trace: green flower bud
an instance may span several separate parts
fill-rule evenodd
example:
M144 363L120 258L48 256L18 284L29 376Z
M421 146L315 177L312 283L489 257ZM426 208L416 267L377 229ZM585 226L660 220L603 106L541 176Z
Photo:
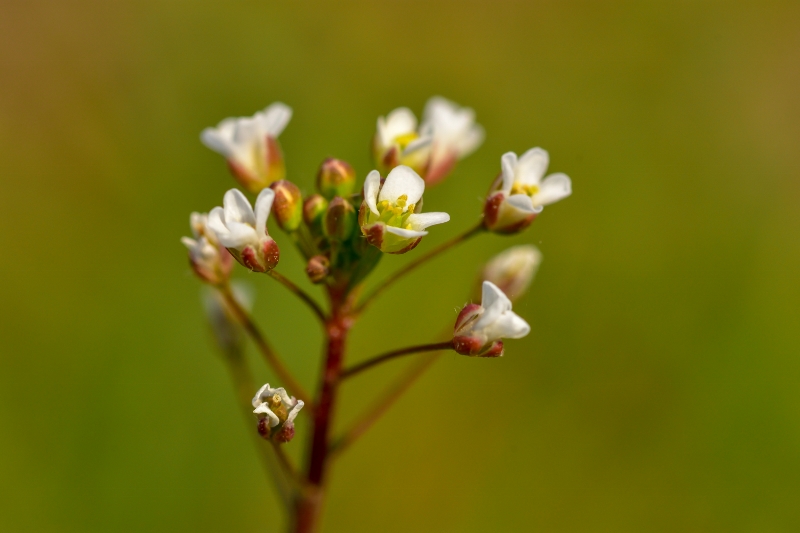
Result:
M356 183L355 170L345 161L332 158L328 158L322 163L317 176L317 185L318 189L325 198L331 199L336 196L347 197L351 195L354 191Z
M306 198L303 205L303 219L310 229L316 234L322 234L322 221L327 210L328 206L328 202L325 198L318 194L314 194Z
M303 214L302 196L298 187L288 180L281 180L273 183L270 187L275 193L274 203L272 209L276 220L281 229L287 232L293 232L298 228L302 220Z
M323 229L326 236L333 240L344 241L348 239L354 232L356 225L356 215L355 210L352 204L346 200L337 196L331 201L325 214Z

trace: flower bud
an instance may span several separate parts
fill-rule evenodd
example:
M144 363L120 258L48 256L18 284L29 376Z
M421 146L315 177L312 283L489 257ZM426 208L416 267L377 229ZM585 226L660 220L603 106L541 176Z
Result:
M298 187L288 180L280 180L271 184L270 187L275 193L274 203L272 209L276 221L281 229L287 232L292 232L296 230L302 221L303 215L303 211L302 196Z
M346 162L342 160L331 158L327 158L320 167L317 177L317 185L318 189L323 196L330 200L336 196L347 197L353 193L356 182L355 170Z
M352 204L341 197L337 196L331 201L325 214L323 229L326 236L331 239L342 242L348 239L352 235L356 225L356 217L355 210Z
M322 255L318 255L311 258L307 263L306 272L311 282L316 284L322 282L330 274L330 262L328 258Z
M530 285L541 262L541 252L533 245L519 245L507 249L494 257L486 264L482 272L481 281L489 281L495 284L513 302L523 295Z
M318 194L314 194L308 197L307 197L303 205L303 219L312 232L318 234L322 233L322 222L328 207L328 202L324 197Z

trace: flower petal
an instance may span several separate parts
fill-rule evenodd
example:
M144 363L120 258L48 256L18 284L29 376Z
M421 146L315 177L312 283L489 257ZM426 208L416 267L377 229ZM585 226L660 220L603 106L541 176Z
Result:
M207 226L212 230L218 239L222 236L226 236L230 234L225 223L225 216L223 208L219 207L215 207L210 212L208 216L208 222Z
M255 408L262 404L264 399L266 397L265 393L270 390L269 384L264 384L258 391L254 397L252 401L253 408Z
M259 238L263 237L267 234L266 227L267 220L269 216L275 195L274 191L270 188L266 188L260 192L256 200L255 207L255 220L256 218L255 229Z
M387 145L393 142L396 137L416 131L417 120L413 112L409 108L402 107L394 110L387 115L385 119L382 117L378 119L378 130L383 144Z
M395 204L398 198L403 195L407 195L406 205L412 204L416 204L422 196L425 186L424 180L413 170L409 166L400 165L391 170L385 181L378 197L378 202L388 200L391 204Z
M289 424L293 423L293 422L300 411L304 406L304 402L302 400L298 400L296 404L292 409L288 412L287 417L285 424Z
M530 326L526 321L511 311L507 311L499 316L491 325L486 328L485 333L490 341L497 340L504 338L515 339L521 338L527 335L530 331Z
M280 424L280 418L271 411L266 403L262 403L254 409L253 414L261 414L265 415L270 421L269 423L270 427L274 427Z
M482 329L487 327L494 323L504 312L511 310L512 306L511 302L505 294L494 284L488 281L484 281L482 285L482 297L481 306L485 311L476 322L474 326L476 330Z
M231 189L225 193L223 200L223 205L225 213L225 221L227 226L233 221L252 225L254 226L256 221L253 210L249 202L242 192L237 189Z
M518 159L516 153L512 152L508 152L501 156L502 184L501 190L507 193L510 192L515 180L515 174Z
M525 185L538 185L545 173L549 164L549 156L548 152L541 148L537 147L529 150L522 155L519 159L516 170L515 181Z
M442 212L432 212L428 213L410 214L407 220L414 230L423 230L431 226L448 222L450 218L449 214Z
M410 230L386 225L384 230L400 237L410 239L414 238L423 237L429 233L425 231Z
M181 242L185 245L187 249L192 250L196 247L198 246L198 241L195 240L191 238L187 237L183 236L185 237L181 237Z
M258 115L260 120L260 126L264 134L274 137L278 137L289 122L292 116L292 109L288 106L280 102L275 102L266 108Z
M234 221L227 222L228 235L218 235L221 244L225 247L238 249L250 244L255 245L260 241L253 226Z
M535 206L530 196L523 194L516 194L508 197L505 201L510 206L526 213L538 213L542 211L542 207L540 205L536 205Z
M458 152L458 158L464 158L472 153L483 143L485 136L485 132L483 127L479 125L474 125L470 130L460 137L459 141L456 144L456 148Z
M232 143L232 139L229 135L225 135L219 128L209 128L204 129L201 133L200 139L205 146L227 158L231 158L233 156L235 149Z
M539 192L533 195L532 200L534 205L542 206L551 204L571 195L571 180L566 174L560 173L556 173L549 176L542 181Z
M371 212L376 215L380 215L377 209L377 200L380 189L380 173L376 170L372 170L365 179L364 188L364 198Z

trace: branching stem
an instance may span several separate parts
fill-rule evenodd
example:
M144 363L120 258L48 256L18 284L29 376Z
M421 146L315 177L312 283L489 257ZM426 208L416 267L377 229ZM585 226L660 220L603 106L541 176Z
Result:
M286 287L290 291L300 298L314 313L323 324L327 320L324 312L314 299L293 282L275 270L270 270L267 274L274 279Z
M436 352L418 361L395 381L375 403L338 439L331 445L330 454L331 459L336 458L377 422L377 421L411 386L444 352Z
M403 356L418 353L451 349L453 348L453 344L452 339L444 342L420 345L404 348L392 351L376 356L342 371L340 375L340 379L346 379L379 364L392 359Z
M309 396L288 370L251 318L249 314L239 303L233 295L229 286L221 286L220 291L225 301L240 323L253 340L267 363L274 371L280 380L282 380L288 390L293 391L293 395L304 401L309 410L313 410L314 406Z
M356 315L361 314L368 305L395 282L419 266L443 252L457 245L466 241L485 230L482 219L477 225L463 233L444 243L411 261L388 277L361 301L355 311Z

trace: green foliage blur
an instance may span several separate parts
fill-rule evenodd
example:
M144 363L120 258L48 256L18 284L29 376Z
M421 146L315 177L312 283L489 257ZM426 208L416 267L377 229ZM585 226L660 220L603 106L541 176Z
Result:
M223 363L213 346L180 237L189 233L188 214L220 204L224 191L236 185L218 155L199 144L199 131L226 117L251 114L278 99L294 107L294 117L281 138L290 178L309 194L319 162L329 155L351 161L361 182L371 168L368 145L378 116L404 104L419 114L427 97L439 94L474 108L488 135L485 144L424 198L427 211L449 211L452 222L435 227L411 255L384 258L371 282L474 223L502 152L540 146L551 152L551 170L572 176L574 196L547 208L527 232L513 237L482 236L420 270L386 293L353 332L351 362L388 349L437 340L469 296L480 264L511 244L535 243L545 258L531 292L514 308L533 325L529 338L507 342L506 357L491 361L448 355L334 467L324 523L328 532L641 531L799 531L800 523L800 282L800 5L796 2L358 2L9 0L0 7L0 251L0 532L277 531L284 523L275 493L264 477ZM309 312L272 280L238 269L236 276L256 286L255 315L290 366L309 388L317 377L321 335ZM345 385L337 427L346 426L408 361L397 361ZM277 228L271 228L283 251L279 270L319 295L304 279L298 256ZM306 422L301 421L289 453L300 458ZM259 382L276 381L250 350Z

